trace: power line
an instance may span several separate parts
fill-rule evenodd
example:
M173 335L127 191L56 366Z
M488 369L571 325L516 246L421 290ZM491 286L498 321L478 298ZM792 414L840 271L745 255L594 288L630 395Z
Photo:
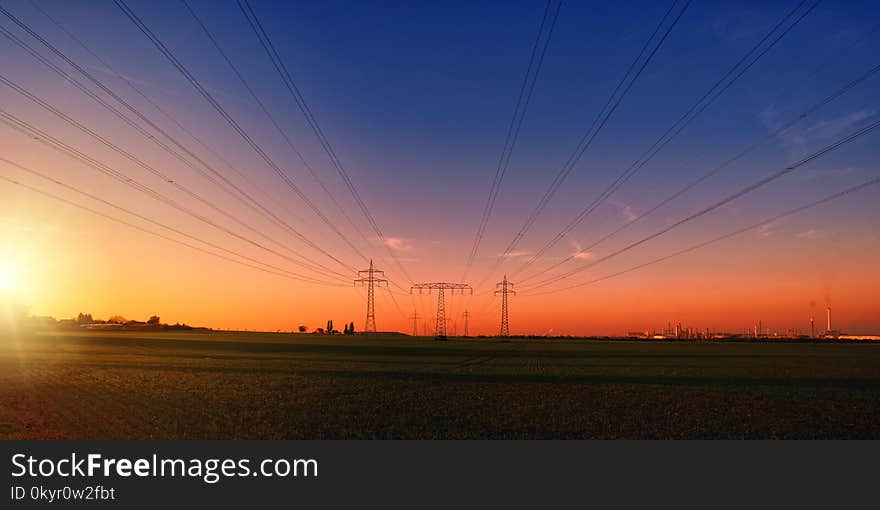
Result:
M247 199L246 202L209 176L204 174L199 167L194 167L173 150L136 125L133 126L148 139L185 164L199 173L239 201L277 225L291 233L296 230L265 207L257 200L231 182L220 172L146 117L129 103L121 99L102 83L73 62L48 42L34 34L47 47L104 90L110 92L111 97L115 97L127 108L188 155L199 163L228 186ZM218 160L280 209L302 221L299 217L257 186L242 172L179 121L128 78L116 70L113 66L94 51L62 23L37 4L35 0L28 0L31 5L86 52L102 65L184 133L191 138L212 156ZM79 88L97 102L128 123L128 119L120 116L119 112L76 82L66 73L43 58L25 43L12 36L14 42L55 72ZM22 21L18 26L27 27Z
M391 291L390 287L386 285L386 286L382 287L387 293L392 303L397 310L400 315L403 319L406 319L406 314L403 309L398 302L395 296L395 293Z
M872 123L788 166L741 189L725 198L658 231L611 253L597 260L558 276L550 278L529 287L529 291L546 286L564 279L587 269L658 237L684 224L707 214L751 192L792 172L798 168L834 151L847 144L869 133L880 126L880 120Z
M19 86L0 74L0 82L11 88L36 104L40 106L117 153L191 197L231 220L263 238L280 246L302 259L298 263L314 270L321 269L341 276L345 276L324 266L311 262L304 256L298 252L276 241L259 230L252 227L227 211L219 207L211 201L183 186L167 175L141 160L129 152L111 142L62 112L53 106ZM9 114L0 109L3 114Z
M242 195L250 198L249 196L198 156L180 143L172 136L127 101L37 33L28 25L0 6L0 10L3 14L53 53L64 61L101 90L116 101L155 131L159 133L185 153ZM44 65L77 88L146 138L164 150L185 165L201 175L247 206L255 207L230 191L201 169L193 164L174 149L161 141L117 109L95 94L67 73L34 50L31 46L1 27L2 34ZM50 17L48 18L82 46L81 41ZM84 49L97 58L103 65L107 64L84 45ZM44 11L40 10L46 16L50 16ZM258 205L256 201L249 199ZM151 101L154 106L159 107Z
M619 174L617 178L596 198L579 212L566 226L516 270L513 274L518 274L537 260L575 228L641 169L674 138L680 133L698 116L713 103L736 81L771 49L819 4L821 0L815 2L784 30L765 48L737 73L738 69L778 30L799 10L806 0L802 0L795 8L790 11L754 46L675 122L628 168Z
M406 279L412 283L412 280L389 244L382 231L359 194L349 175L323 131L277 51L270 38L247 0L238 0L238 5L282 79L287 89L290 93L315 134L334 167L352 195L361 211L399 269ZM114 0L118 3L123 0Z
M466 281L482 240L511 157L543 63L558 17L562 4L561 0L559 1L539 58L535 65L536 54L543 34L552 1L548 0L532 49L527 69L521 85L515 109L509 125L506 136L486 202L484 206L462 279ZM532 78L532 68L536 68Z
M614 101L614 95L623 85L618 86L605 104L611 106L600 111L596 119L580 140L575 150L557 174L534 209L502 253L496 259L494 264L487 275L477 286L481 287L485 281L489 279L507 255L512 252L552 199L562 184L609 120L629 91L652 60L690 5L691 0L687 0L629 81ZM655 37L668 18L677 2L673 0L672 4L649 39L648 44ZM625 83L633 67L632 65L620 82ZM644 52L644 48L635 61L636 63Z
M85 77L123 105L137 116L179 147L252 202L248 203L225 188L212 177L191 163L172 148L162 142L124 114L90 90L69 74L38 53L29 45L0 26L0 33L76 88L95 101L146 138L250 208L264 215L268 215L290 233L306 244L352 272L354 269L335 257L268 210L182 145L89 73L70 59L20 20L0 6L0 11ZM241 221L177 182L106 140L43 100L7 79L1 79L4 83L40 106L127 158L156 176L242 226L310 263L309 259ZM313 264L327 271L336 272L318 263Z
M340 284L322 281L309 276L296 273L283 269L223 247L214 243L198 238L180 230L130 210L46 175L33 169L0 156L0 161L35 176L95 201L102 203L157 226L229 254L270 268L275 271L284 273L297 279L308 282L340 286Z
M176 233L198 241L212 247L264 266L262 267L229 257L145 228L135 224L53 194L7 177L0 175L0 179L31 191L94 214L143 232L231 262L281 277L314 284L338 287L345 287L345 285L322 281L288 271L226 249L209 242L201 240L183 232L155 221L119 206L74 188L59 181L47 177L43 177L70 190L111 206L117 209ZM25 168L4 158L0 158L4 162L23 169Z
M30 124L0 109L0 121L13 129L81 162L86 165L116 180L165 204L213 227L235 238L296 264L317 272L319 271L300 261L289 257L279 252L250 239L218 223L162 194L82 152L72 146L68 145Z
M556 268L574 259L579 255L590 251L600 244L652 214L664 206L742 158L767 142L776 138L820 109L871 77L880 70L880 64L878 64L801 113L762 138L748 146L737 154L711 169L650 208L646 211L608 233L591 244L568 256L554 264L520 280L522 282L531 280Z
M181 0L186 9L201 28L211 43L231 69L248 93L284 140L288 146L310 173L313 178L346 220L369 247L370 242L364 234L327 187L316 171L308 162L293 142L287 131L282 128L280 124L257 94L238 67L220 44L218 40L191 6L187 0ZM406 289L398 284L392 278L387 278L390 282L402 290Z
M297 157L323 191L346 220L363 240L369 245L369 241L357 225L348 214L320 177L314 168L310 165L301 152L296 146L286 130L281 127L281 125L259 97L238 67L222 47L217 39L191 6L187 0L180 1L205 34L213 46L219 53L248 93L271 123L274 128L284 140L286 144Z
M860 184L799 207L781 213L761 221L720 236L658 258L603 277L555 290L526 295L523 297L539 296L590 285L626 274L648 266L653 265L716 243L772 223L784 218L826 203L866 188L880 184L880 178L875 178Z
M354 252L364 260L369 260L344 234L308 197L295 183L271 158L253 138L249 135L208 91L201 84L164 44L127 5L124 0L114 0L115 4L152 43L157 49L189 82L196 90L221 116L251 148L286 184L313 212L316 216L345 242Z

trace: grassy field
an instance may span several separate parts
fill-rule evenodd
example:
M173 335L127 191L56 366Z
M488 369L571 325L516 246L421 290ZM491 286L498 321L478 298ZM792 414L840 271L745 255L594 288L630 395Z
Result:
M613 342L584 340L451 340L443 343L421 338L232 333L113 333L80 332L0 336L0 439L38 438L259 438L263 439L384 438L880 438L880 345Z

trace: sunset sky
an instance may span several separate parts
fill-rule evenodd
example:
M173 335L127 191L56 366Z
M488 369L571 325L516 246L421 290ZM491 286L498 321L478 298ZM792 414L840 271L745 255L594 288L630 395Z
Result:
M408 295L412 282L461 281L547 3L541 2L252 2L253 9L405 274L389 255L319 142L235 1L187 1L330 193L326 193L268 119L180 0L124 1L234 120L356 249L331 230L165 58L113 1L3 0L0 6L261 205L261 210L193 169L205 169L188 155L185 164L156 143L175 146L7 16L0 13L0 120L19 119L193 212L188 215L0 122L0 200L0 297L26 305L32 314L68 318L80 312L140 319L159 314L164 321L233 329L286 330L352 321L363 328L366 290L351 283L372 259L393 283L377 291L378 329L411 332L413 310L426 320L436 316L436 295ZM880 73L870 76L818 109L812 107L880 64L880 7L874 2L821 2L622 187L551 249L512 278L519 295L510 298L511 334L615 334L664 327L669 322L738 333L760 320L772 330L808 329L811 315L823 326L826 305L834 310L835 329L853 333L880 332L880 186L874 186L681 256L590 285L564 289L642 264L879 177L880 132L872 132L706 215L565 279L535 290L529 286L617 251L875 122L880 118ZM490 295L496 281L515 272L600 194L795 7L795 20L815 3L794 1L694 2L686 10L561 187L513 251L502 255L666 13L669 2L566 2L561 7L504 180L467 281L476 288L474 297L447 296L450 331L463 332L462 311L472 312L471 333L497 334L501 300ZM677 199L557 269L529 279L648 210L685 185L809 110L809 115ZM327 286L281 277L182 246L48 197L11 180L207 250L254 265L256 261L326 282ZM11 41L9 33L140 127L141 133ZM15 166L20 165L142 216L135 217ZM117 151L23 95L16 86L110 143ZM338 262L306 244L260 211L281 219ZM288 247L333 273L296 266ZM546 20L546 31L557 7L553 1Z

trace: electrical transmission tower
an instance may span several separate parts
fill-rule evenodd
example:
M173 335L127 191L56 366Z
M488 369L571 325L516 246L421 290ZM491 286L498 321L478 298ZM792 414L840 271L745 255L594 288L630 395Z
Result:
M500 336L505 337L509 336L509 323L508 300L508 294L516 295L516 291L512 290L514 284L508 281L506 276L506 274L501 282L497 283L495 292L496 296L499 292L502 296L502 306L501 327Z
M417 312L418 311L414 311L414 313L409 317L413 322L413 336L418 336L418 324L417 322L420 317Z
M469 331L468 327L469 323L469 319L472 315L471 314L468 310L465 310L463 314L464 322L464 335L465 337L469 336Z
M418 289L420 294L426 289L429 295L433 289L438 290L438 303L436 319L435 334L437 338L441 339L446 337L446 323L447 325L445 298L445 291L450 290L453 295L458 290L462 295L466 291L473 295L473 290L468 284L460 283L432 282L413 285L410 290L410 294L414 289Z
M364 330L365 333L376 332L375 312L374 291L374 286L380 286L384 283L387 287L388 280L384 278L384 271L374 269L372 260L371 259L369 269L357 272L361 278L354 280L355 285L360 284L367 287L367 312Z
M444 318L443 320L446 326L444 326L444 330L443 335L445 335L445 330L447 325L448 327L449 320L448 318ZM436 328L438 322L437 317L432 317L431 320L434 324ZM440 337L440 334L438 334L436 329L435 329L435 336Z

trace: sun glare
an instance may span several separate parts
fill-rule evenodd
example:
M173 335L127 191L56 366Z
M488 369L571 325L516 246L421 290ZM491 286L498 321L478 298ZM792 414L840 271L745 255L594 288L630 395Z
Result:
M16 284L17 279L15 273L10 267L0 266L0 291L4 291L8 292L13 290Z

